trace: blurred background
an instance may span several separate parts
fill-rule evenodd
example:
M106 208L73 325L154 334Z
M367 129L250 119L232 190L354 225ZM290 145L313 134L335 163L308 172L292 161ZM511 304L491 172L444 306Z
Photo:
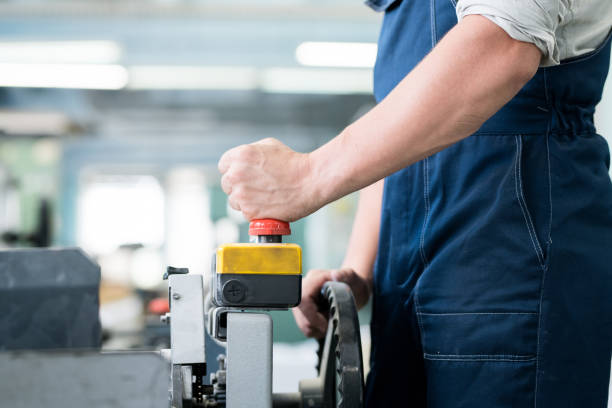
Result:
M101 317L107 349L167 347L167 327L159 324L159 304L150 301L165 294L168 286L161 280L166 265L189 267L192 272L207 274L214 248L221 243L247 241L247 224L241 215L229 209L215 164L223 152L234 146L267 137L276 137L298 151L307 152L326 142L373 105L372 74L380 16L354 0L200 0L44 1L17 0L0 2L0 247L80 246L102 266ZM341 199L293 226L290 241L303 246L304 270L340 266L356 204L355 194ZM304 341L289 312L274 312L275 392L296 390L297 379L314 376L315 341ZM601 134L612 139L612 88L609 84L596 118ZM367 347L368 307L360 318Z
M0 2L0 245L4 247L51 246L80 246L102 267L101 314L106 349L168 347L168 327L159 323L159 304L149 301L167 293L167 283L161 280L166 265L189 267L192 272L208 273L214 248L221 243L248 241L247 224L240 214L229 209L216 166L221 153L232 147L267 137L277 138L303 153L322 145L373 104L371 71L375 56L380 17L359 2L345 0L165 1L35 1L22 0ZM303 246L304 269L340 266L356 203L356 196L349 196L292 225L293 233L289 240ZM278 391L297 389L297 379L315 376L315 343L302 337L290 312L274 312L275 364ZM367 308L360 323L368 327Z

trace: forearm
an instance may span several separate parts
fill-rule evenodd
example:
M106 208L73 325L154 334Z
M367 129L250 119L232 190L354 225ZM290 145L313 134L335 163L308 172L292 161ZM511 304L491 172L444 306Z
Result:
M535 73L542 55L534 45L513 40L500 28L482 16L469 16L449 32L439 44L411 73L407 75L383 101L330 142L310 154L310 169L321 203L325 204L370 184L434 153L470 135L514 96Z
M381 180L361 190L357 209L349 242L342 267L351 268L367 282L371 291L373 278L373 267L377 252L379 236L380 220L382 201L382 197L384 181Z

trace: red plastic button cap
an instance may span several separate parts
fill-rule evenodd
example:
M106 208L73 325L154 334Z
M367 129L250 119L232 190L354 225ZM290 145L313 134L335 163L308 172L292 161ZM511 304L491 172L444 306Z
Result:
M169 303L167 298L155 298L150 301L148 305L148 309L149 313L157 315L162 315L169 312L170 310Z
M250 222L249 229L249 235L253 236L268 235L290 235L291 231L289 223L282 221L274 219L255 219Z

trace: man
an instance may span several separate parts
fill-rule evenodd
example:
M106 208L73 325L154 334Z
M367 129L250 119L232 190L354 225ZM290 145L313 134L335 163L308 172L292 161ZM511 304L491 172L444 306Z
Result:
M610 62L610 30L612 26L612 3L608 0L459 0L371 0L371 7L385 11L375 72L375 96L379 104L324 146L308 154L297 153L275 140L270 139L229 150L219 161L223 187L233 208L241 210L247 219L270 217L292 222L351 192L362 189L349 247L341 270L312 270L304 281L302 304L294 310L296 321L306 335L320 337L326 332L326 319L317 312L314 300L324 282L332 279L349 283L360 306L373 296L371 371L367 379L366 405L379 407L605 407L607 399L612 339L612 188L608 174L609 154L605 141L595 131L592 115L601 95Z

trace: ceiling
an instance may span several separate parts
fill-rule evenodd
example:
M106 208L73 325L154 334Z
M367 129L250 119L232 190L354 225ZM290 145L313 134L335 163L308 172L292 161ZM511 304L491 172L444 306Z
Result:
M297 60L295 51L304 43L374 44L376 40L381 17L358 1L339 0L279 1L266 0L250 1L28 1L0 2L0 43L21 51L25 45L42 46L75 43L91 45L91 50L78 48L63 57L78 62L77 67L112 66L125 71L125 81L107 90L58 88L53 85L13 86L9 83L0 88L0 109L30 112L59 112L69 118L72 125L65 128L49 130L49 134L70 134L109 137L164 134L170 129L187 136L217 133L222 130L245 131L254 127L290 131L296 129L336 132L373 102L371 95L371 67L307 66ZM76 74L55 63L53 51L48 54L43 47L26 61L4 60L0 52L0 69L13 66L18 74L33 67L34 79L46 79L58 75L73 79ZM97 80L104 76L101 72L92 76Z

